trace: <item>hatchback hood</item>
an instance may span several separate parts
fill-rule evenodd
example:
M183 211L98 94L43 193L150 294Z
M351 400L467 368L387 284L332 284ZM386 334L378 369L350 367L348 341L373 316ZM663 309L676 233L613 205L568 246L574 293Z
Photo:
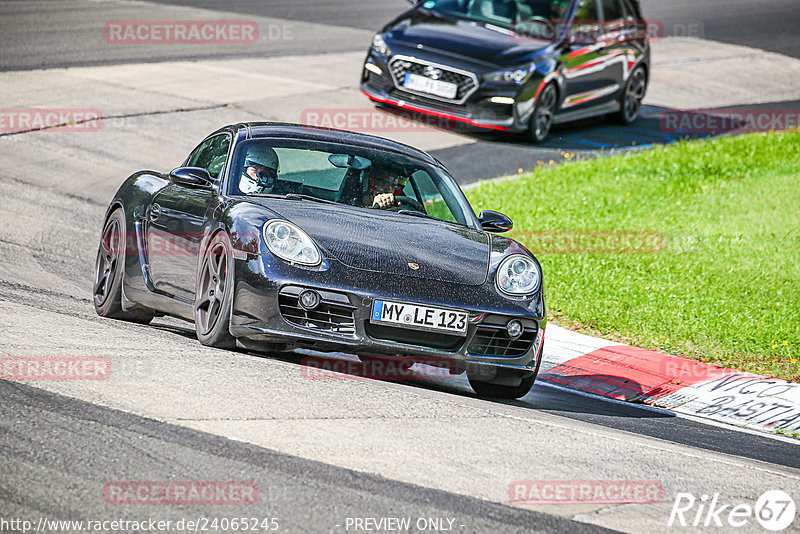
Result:
M438 52L474 63L483 63L489 71L494 67L516 66L531 60L536 53L553 43L545 41L537 41L517 36L512 31L501 28L472 21L439 17L425 11L413 11L388 28L385 39L390 49L393 43L398 43L410 48L421 48L428 51Z
M325 253L350 268L476 286L486 282L489 262L489 239L487 234L467 227L378 210L361 209L338 205L265 198L258 201L304 230L321 246Z

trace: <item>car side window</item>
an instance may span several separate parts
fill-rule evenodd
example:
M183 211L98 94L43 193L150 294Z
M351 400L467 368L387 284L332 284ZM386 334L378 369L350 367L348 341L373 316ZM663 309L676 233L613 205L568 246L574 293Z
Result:
M423 170L418 170L412 174L411 178L404 189L404 195L419 200L423 205L427 213L442 220L453 222L463 222L457 221L450 206L452 200L444 198L440 190L435 184L431 176Z
M212 178L216 180L219 176L227 160L230 143L230 136L227 134L222 134L213 137L202 143L191 155L188 162L188 166L204 168L208 171Z
M601 23L596 0L580 0L570 29L570 36L582 42L589 42L595 40L601 34Z
M620 4L618 0L602 0L602 4L604 19L609 22L624 18L624 13Z

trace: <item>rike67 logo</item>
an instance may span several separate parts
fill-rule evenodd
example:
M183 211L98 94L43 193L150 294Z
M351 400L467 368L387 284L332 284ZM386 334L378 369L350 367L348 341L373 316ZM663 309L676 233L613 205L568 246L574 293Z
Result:
M704 494L698 498L690 493L678 493L669 518L668 527L744 527L748 531L753 531L756 522L764 529L775 532L784 530L792 524L796 515L796 505L791 496L780 490L770 490L761 495L753 506L748 503L724 503L720 501L720 493L715 493L711 496Z

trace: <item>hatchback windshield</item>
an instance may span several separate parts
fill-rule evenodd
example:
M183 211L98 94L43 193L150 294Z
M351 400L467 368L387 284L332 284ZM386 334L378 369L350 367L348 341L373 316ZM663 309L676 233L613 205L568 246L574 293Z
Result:
M498 26L508 29L516 29L525 23L535 23L550 24L563 21L569 6L569 0L428 0L421 5L425 8L455 17L464 18Z
M400 216L427 217L474 227L474 217L471 208L459 193L451 178L436 167L419 160L393 153L338 144L282 139L257 139L240 143L237 147L232 170L229 191L233 195L275 196L299 200L330 202L365 209L376 209L396 213Z

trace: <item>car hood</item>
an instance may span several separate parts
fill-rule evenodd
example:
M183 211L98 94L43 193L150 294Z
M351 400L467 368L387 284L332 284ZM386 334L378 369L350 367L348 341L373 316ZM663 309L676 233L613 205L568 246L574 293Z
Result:
M473 62L485 64L488 68L495 67L516 66L530 60L552 43L519 37L509 30L468 20L441 17L422 10L414 10L399 19L386 29L385 39L390 49L395 42L410 48L421 48L430 52L436 52Z
M362 209L338 205L276 199L260 199L269 209L303 229L321 246L325 253L346 266L356 269L476 286L485 283L489 264L490 245L488 235L483 232L463 226L419 218L385 211Z

